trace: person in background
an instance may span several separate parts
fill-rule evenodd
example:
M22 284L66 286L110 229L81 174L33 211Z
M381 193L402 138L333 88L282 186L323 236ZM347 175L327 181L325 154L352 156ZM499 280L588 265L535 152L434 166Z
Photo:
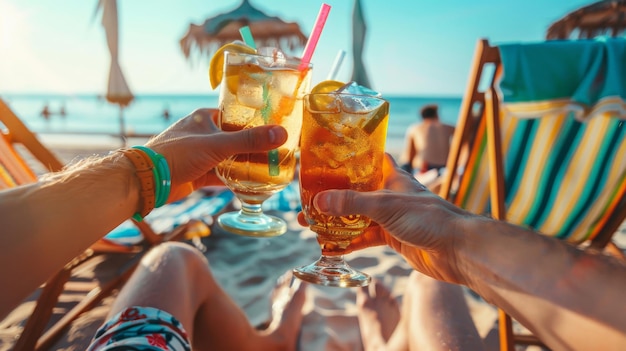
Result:
M163 110L162 115L162 116L165 121L169 121L170 119L170 114L169 107L166 105Z
M60 107L59 110L59 112L60 116L65 117L67 113L65 107L65 103L63 102Z
M431 104L423 107L420 112L423 121L414 124L409 127L405 136L405 147L399 161L404 170L412 174L424 173L434 168L440 174L441 170L445 168L448 154L450 149L450 142L455 130L453 126L442 123L439 118L438 109L437 105Z
M40 113L40 114L45 120L49 120L52 113L51 112L47 103L46 103L42 109Z

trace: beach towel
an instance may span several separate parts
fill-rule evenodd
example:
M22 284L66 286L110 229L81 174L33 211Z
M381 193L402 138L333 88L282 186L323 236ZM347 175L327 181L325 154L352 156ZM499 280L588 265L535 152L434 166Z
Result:
M499 86L502 103L501 108L519 118L527 118L540 117L550 113L571 112L575 118L582 121L601 114L605 114L622 119L626 117L626 38L601 38L592 40L566 41L553 41L529 44L511 44L498 46L504 70Z
M203 191L198 191L191 194L187 197L183 199L153 210L146 218L156 233L169 232L180 225L187 223L192 220L202 221L209 227L214 221L214 216L220 212L230 204L234 198L234 194L229 190L225 188L207 193ZM105 239L118 243L128 245L134 245L139 243L143 240L143 236L137 227L130 221L125 221L105 236Z

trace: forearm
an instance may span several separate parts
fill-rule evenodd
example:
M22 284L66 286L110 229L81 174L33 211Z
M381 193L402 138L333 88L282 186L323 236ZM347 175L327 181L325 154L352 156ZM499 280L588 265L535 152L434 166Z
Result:
M133 165L122 154L118 153L98 160L92 160L44 179L37 183L5 191L0 199L0 223L2 223L2 233L0 240L3 253L0 257L0 279L5 282L11 282L11 289L4 289L2 305L9 301L16 303L93 243L137 211L139 186Z
M626 342L626 307L621 301L626 290L626 266L614 259L603 255L587 253L563 242L537 234L509 224L484 218L472 217L463 224L466 233L458 246L457 257L460 272L469 287L476 291L488 301L500 307L535 333L555 349L591 349L599 345L591 346L587 342L604 342L607 350Z

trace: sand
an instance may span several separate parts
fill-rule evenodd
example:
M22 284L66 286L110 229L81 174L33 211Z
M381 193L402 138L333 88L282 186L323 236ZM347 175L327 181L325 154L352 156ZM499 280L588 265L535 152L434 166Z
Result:
M295 211L269 211L275 215L284 218L289 225L287 234L274 238L249 238L228 233L214 225L210 236L202 239L202 243L206 246L205 255L208 259L215 277L234 300L245 312L253 325L258 325L270 316L270 294L277 278L284 272L297 266L307 264L318 258L320 253L314 233L298 224ZM304 309L304 317L299 346L299 350L363 350L357 321L354 289L330 288L309 284ZM399 255L385 247L377 247L350 254L345 257L351 265L384 282L400 300L406 281L411 269ZM104 300L102 304L77 319L51 350L83 350L97 328L104 320L113 297ZM120 257L116 256L109 260L94 262L91 267L83 271L71 290L63 295L64 304L54 312L61 316L66 307L79 301L93 284L104 276L114 274ZM32 308L33 295L0 323L0 351L10 350ZM466 297L479 332L485 338L492 339L497 317L496 309L483 301L466 288ZM113 144L106 147L79 148L54 145L52 150L65 162L82 157L107 153L109 149L119 147ZM616 237L619 244L626 248L626 226L622 226Z

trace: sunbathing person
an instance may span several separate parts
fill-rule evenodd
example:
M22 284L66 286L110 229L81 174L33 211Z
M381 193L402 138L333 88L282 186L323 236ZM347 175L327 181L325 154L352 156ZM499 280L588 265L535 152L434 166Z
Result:
M143 257L139 266L119 294L112 306L107 323L99 329L88 351L139 349L153 345L151 349L176 350L202 350L296 350L296 344L302 321L302 307L304 303L306 283L295 280L292 287L291 271L280 277L272 295L272 320L266 330L256 330L249 322L245 314L222 289L213 277L208 261L196 248L183 243L169 242L155 247Z
M333 215L364 214L377 223L350 244L348 252L378 245L388 245L403 256L414 269L440 281L467 286L489 302L498 306L529 329L551 348L561 350L617 350L626 345L626 304L621 302L626 286L626 263L609 256L583 250L565 242L504 222L473 214L461 209L430 192L425 187L395 164L389 155L385 162L385 190L361 193L348 190L331 190L320 193L314 198L314 206L322 213ZM298 219L304 225L304 219L301 213ZM411 333L417 333L411 325Z
M426 105L419 111L423 121L410 125L406 132L405 139L405 147L399 161L402 165L403 169L412 174L418 175L433 169L439 174L446 165L447 157L449 153L451 139L454 133L455 127L441 122L439 118L438 105Z

